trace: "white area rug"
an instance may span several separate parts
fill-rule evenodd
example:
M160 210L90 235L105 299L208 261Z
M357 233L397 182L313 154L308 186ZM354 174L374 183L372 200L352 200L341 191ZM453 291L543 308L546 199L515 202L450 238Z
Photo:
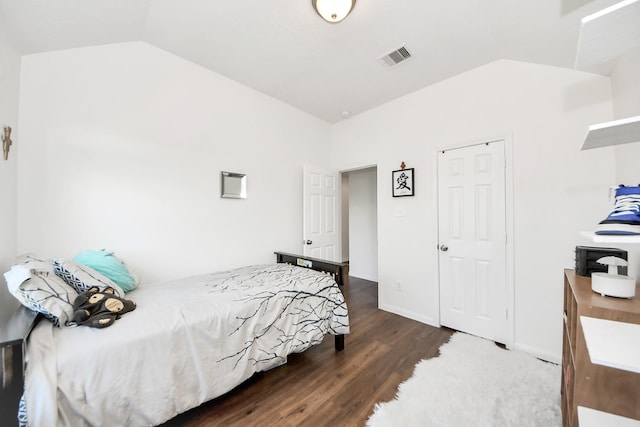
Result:
M371 427L406 426L485 426L490 427L513 426L531 426L550 427L562 425L561 417L560 396L561 368L557 365L543 362L525 353L500 349L493 342L463 333L457 332L440 349L440 357L419 361L411 378L400 385L395 399L389 402L377 404L374 413L366 424Z

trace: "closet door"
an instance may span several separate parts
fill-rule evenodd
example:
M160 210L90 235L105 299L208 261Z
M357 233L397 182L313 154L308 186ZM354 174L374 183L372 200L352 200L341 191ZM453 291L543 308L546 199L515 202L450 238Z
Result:
M438 152L438 204L440 315L441 324L451 328L503 343L507 343L509 315L507 308L506 265L505 147L503 140Z

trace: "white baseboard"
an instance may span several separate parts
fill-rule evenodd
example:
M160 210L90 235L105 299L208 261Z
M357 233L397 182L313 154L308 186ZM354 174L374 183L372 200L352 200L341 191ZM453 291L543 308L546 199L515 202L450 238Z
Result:
M429 316L423 316L413 312L394 306L386 304L380 304L379 309L386 311L432 326L437 327L441 326L438 321ZM557 364L560 364L562 359L560 354L552 353L541 350L541 349L524 344L519 343L515 343L512 349L517 351L521 351L545 361Z
M562 360L561 355L562 354L550 353L542 350L536 347L534 347L524 344L519 343L515 343L513 349L518 351L522 351L540 359L556 364L560 364Z
M379 304L379 309L393 313L428 325L436 327L440 327L440 324L431 317L429 316L425 316L393 306L384 304Z
M349 276L352 277L370 281L377 282L378 280L377 276L365 274L363 274L349 270Z

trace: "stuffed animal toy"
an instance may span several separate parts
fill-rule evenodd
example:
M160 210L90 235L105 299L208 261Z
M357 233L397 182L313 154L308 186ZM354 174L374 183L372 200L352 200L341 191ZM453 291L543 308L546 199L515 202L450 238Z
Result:
M103 328L111 325L125 313L132 311L136 308L135 302L116 296L113 288L106 288L101 292L98 287L93 287L88 290L78 295L74 301L73 305L74 311L70 324L73 325L84 325L97 328Z

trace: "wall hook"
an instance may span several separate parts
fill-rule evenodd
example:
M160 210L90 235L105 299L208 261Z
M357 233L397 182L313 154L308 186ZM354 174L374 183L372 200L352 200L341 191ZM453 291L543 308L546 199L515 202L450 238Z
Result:
M10 137L11 133L11 127L6 126L5 128L4 126L4 134L2 137L3 146L4 160L8 160L8 155L12 141Z
M405 162L403 160L400 166L402 170L404 170L406 166Z

